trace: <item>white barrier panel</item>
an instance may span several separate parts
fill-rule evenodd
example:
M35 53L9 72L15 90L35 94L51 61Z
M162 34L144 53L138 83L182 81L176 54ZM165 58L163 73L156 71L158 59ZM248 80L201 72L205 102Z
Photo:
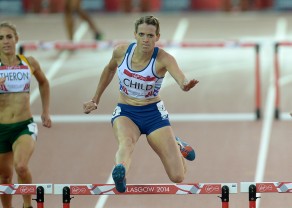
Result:
M63 187L70 187L70 195L108 195L127 194L125 195L134 194L173 194L177 195L192 194L221 194L223 185L229 187L229 193L237 193L237 183L196 183L194 184L140 184L142 185L134 184L127 184L127 188L125 193L119 193L115 188L115 184L54 184L54 194L63 194Z
M39 187L43 187L44 189L44 194L52 194L53 192L53 185L51 184L0 184L0 194L4 194L19 195L31 194L32 195L37 193L37 188Z
M241 182L240 185L240 192L249 192L249 189L250 185L255 185L256 187L256 192L259 193L292 193L292 182Z

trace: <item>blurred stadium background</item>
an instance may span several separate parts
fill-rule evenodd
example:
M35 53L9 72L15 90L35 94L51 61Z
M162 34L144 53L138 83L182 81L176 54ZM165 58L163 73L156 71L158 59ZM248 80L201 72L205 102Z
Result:
M292 0L178 0L114 0L83 0L83 6L86 10L105 12L117 12L124 11L126 12L138 10L149 11L194 11L192 12L201 11L221 11L244 10L242 11L250 10L255 11L288 10L292 10ZM58 13L63 11L64 4L64 0L0 0L0 15L10 15L32 13ZM132 9L130 5L130 1L132 5Z

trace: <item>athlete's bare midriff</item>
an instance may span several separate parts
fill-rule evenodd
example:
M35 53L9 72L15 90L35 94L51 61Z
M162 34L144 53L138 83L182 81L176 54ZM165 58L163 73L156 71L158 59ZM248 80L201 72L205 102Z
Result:
M158 102L162 99L158 96L154 97L155 98L144 99L140 99L134 98L127 96L120 92L119 95L118 102L124 104L126 104L136 106L142 106Z
M30 97L29 93L8 93L4 94L0 94L0 123L3 124L7 124L14 123L26 120L32 117L32 115L30 109Z

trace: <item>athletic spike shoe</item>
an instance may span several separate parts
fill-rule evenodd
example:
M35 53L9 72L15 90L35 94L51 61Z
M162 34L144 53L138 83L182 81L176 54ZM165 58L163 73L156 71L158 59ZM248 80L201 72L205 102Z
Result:
M117 164L113 170L112 175L112 177L115 183L116 189L117 191L122 193L126 191L126 180L125 176L126 174L126 170L123 164L118 164L118 166Z
M103 35L100 33L96 33L94 38L95 38L96 41L99 41L103 39Z
M195 158L195 152L193 148L188 144L180 139L181 138L176 137L177 144L179 145L181 153L185 159L190 160L188 161L193 161Z

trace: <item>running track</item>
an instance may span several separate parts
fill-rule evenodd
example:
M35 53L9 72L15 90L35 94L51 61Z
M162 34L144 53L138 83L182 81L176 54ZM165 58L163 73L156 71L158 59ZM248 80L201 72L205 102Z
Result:
M291 181L291 124L288 117L277 121L273 119L275 90L273 83L273 42L289 39L292 33L292 16L288 14L260 13L231 14L211 13L159 14L162 39L180 41L193 41L197 42L231 40L249 41L261 44L262 120L258 121L254 119L254 51L250 49L217 49L195 48L190 49L174 48L166 49L174 55L187 76L196 78L200 81L199 85L189 93L182 92L170 77L166 78L161 94L169 112L175 132L195 147L197 154L196 162L187 162L188 168L185 182L207 182L211 183L257 181ZM35 152L31 161L34 183L112 183L110 176L117 146L113 136L109 119L116 102L118 85L116 78L106 90L97 112L85 116L82 111L82 103L90 99L95 91L100 73L111 56L111 49L107 50L49 51L27 51L25 55L31 55L38 59L51 83L51 111L53 122L53 128L47 129L39 125L39 136ZM148 195L134 196L76 196L71 202L71 208L116 208L121 207L134 208L155 207L159 208L190 207L221 207L220 199L213 195L190 195L186 196L166 195ZM22 16L10 16L6 18L16 24L22 40L40 40L45 41L66 40L62 15L58 15ZM134 151L132 167L128 176L128 183L170 183L158 158L149 147L143 135ZM104 31L106 40L133 39L133 22L140 14L117 14L113 15L101 14L94 14L95 21ZM291 110L292 80L288 70L291 64L283 51L283 80L281 90L281 111L285 114ZM257 207L268 208L283 208L292 206L290 195L284 194L264 194ZM31 94L32 111L37 122L41 111L40 100L34 82ZM248 206L248 194L230 195L230 207L244 208ZM78 22L76 36L76 41L90 40L92 35L84 23ZM45 207L53 208L62 207L62 196L45 196ZM21 196L14 196L14 207L21 207Z

